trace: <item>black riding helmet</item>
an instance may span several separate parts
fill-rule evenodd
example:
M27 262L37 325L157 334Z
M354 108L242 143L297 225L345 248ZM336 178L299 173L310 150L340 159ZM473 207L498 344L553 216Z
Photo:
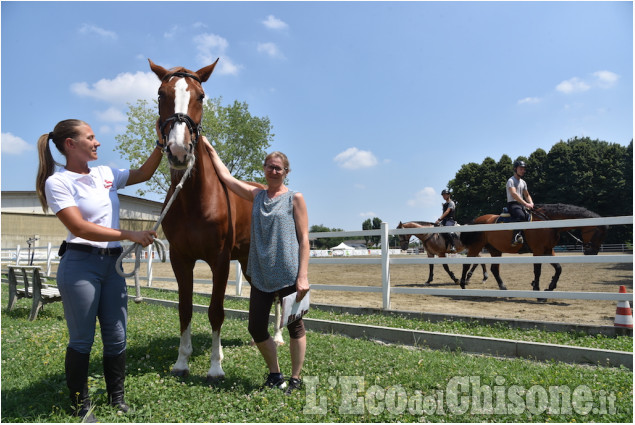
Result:
M443 189L441 193L441 195L450 194L450 193L447 189Z
M516 171L517 167L527 167L525 162L521 160L516 160L513 165L513 170Z

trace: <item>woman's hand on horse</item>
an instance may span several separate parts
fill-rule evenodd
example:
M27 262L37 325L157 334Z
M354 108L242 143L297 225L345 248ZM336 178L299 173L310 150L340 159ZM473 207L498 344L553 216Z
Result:
M201 139L204 145L210 153L215 154L216 152L212 145L211 144L205 136L201 136Z

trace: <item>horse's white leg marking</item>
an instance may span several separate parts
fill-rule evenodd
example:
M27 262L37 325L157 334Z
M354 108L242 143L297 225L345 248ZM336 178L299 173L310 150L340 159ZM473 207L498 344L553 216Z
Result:
M221 378L225 376L225 374L222 368L221 364L224 357L223 354L221 339L220 335L220 331L212 331L212 340L211 363L210 368L207 374L207 378Z
M187 328L181 335L180 339L179 354L176 362L172 369L173 373L185 372L189 374L189 369L188 362L189 358L193 351L191 343L191 323Z
M185 132L188 126L184 123L174 123L168 137L168 145L169 143L171 153L180 160L183 160L188 152L184 145L185 137ZM174 100L175 104L174 112L177 113L187 114L190 100L190 93L187 89L188 87L186 80L184 78L180 78L175 85L175 96Z
M282 329L280 328L281 312L281 303L278 299L275 302L275 311L274 336L273 341L278 345L284 345L284 340L282 334Z

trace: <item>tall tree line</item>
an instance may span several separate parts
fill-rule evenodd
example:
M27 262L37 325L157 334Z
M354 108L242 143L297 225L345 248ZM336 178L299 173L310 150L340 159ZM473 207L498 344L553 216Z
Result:
M603 216L633 215L633 141L627 146L602 141L576 137L556 144L547 152L539 148L528 157L518 157L527 162L527 171L524 179L527 183L535 204L556 203L565 203L584 207ZM457 218L460 223L466 223L481 215L488 214L498 214L506 204L505 185L509 177L513 174L512 160L508 155L504 155L497 161L487 156L481 164L472 163L464 164L448 184L457 205ZM606 243L623 243L632 240L632 226L615 226L610 229Z

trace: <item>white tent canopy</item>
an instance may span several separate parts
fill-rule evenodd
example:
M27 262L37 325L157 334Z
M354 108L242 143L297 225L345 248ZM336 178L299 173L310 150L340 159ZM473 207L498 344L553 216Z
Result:
M331 248L331 250L354 250L355 248L349 246L342 242L338 245L334 247Z

